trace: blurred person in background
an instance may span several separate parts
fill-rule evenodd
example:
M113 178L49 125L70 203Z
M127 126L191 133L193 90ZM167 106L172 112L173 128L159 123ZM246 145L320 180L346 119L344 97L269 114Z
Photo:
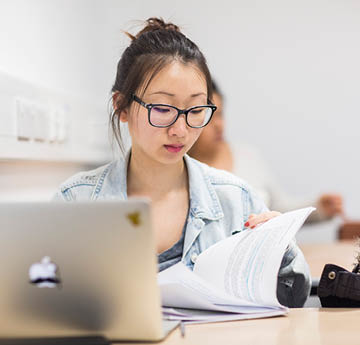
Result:
M225 121L223 111L223 106L224 98L216 83L213 81L213 103L217 105L217 110L208 126L204 128L199 138L192 147L189 152L190 156L213 167L229 171L243 179L253 186L258 194L265 202L269 209L284 212L309 206L314 206L318 209L307 219L308 223L328 220L338 215L343 216L343 200L341 195L334 193L321 194L316 200L301 200L285 193L272 174L265 160L257 150L252 147L246 145L242 145L238 147L231 147L224 137L224 133Z

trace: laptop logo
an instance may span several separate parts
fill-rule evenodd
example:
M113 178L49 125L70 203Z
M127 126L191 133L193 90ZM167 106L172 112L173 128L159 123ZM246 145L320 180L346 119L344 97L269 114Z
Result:
M51 261L50 257L46 256L41 259L41 262L37 262L31 265L29 272L30 283L40 288L52 288L60 286L61 282L57 265Z
M130 213L126 215L128 219L133 226L137 226L141 225L141 221L140 212L134 211L136 212Z

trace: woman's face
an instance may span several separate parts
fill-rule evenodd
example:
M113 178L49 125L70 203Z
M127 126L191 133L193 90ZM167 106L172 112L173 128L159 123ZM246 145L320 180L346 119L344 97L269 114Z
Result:
M182 114L172 126L165 128L157 128L150 125L148 121L148 110L144 107L133 101L125 116L125 121L128 121L129 129L132 139L132 154L137 154L155 161L165 164L171 164L179 162L187 151L188 151L200 135L202 129L189 127L186 123L185 116ZM162 69L153 79L149 84L144 94L141 98L146 103L159 103L172 105L180 109L186 109L193 106L207 104L207 86L205 78L201 72L193 65L185 65L179 61L174 61ZM140 96L138 92L136 96ZM124 121L124 114L122 118Z

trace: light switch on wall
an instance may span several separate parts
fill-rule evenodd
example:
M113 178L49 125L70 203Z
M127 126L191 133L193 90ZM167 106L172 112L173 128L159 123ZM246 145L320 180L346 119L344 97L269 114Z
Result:
M31 120L32 114L31 116L30 108L27 101L17 98L16 101L16 111L15 116L16 122L15 127L16 133L18 140L29 140L31 139L31 135L32 129L30 128L31 126Z
M68 137L69 125L65 112L59 108L52 107L47 105L36 103L25 99L17 98L16 101L16 134L19 141L31 141L42 142L50 144L56 143L61 144L65 143Z
M0 159L24 159L31 160L91 163L97 162L101 164L110 159L111 151L106 133L98 128L93 128L92 123L100 123L107 119L107 115L101 107L78 98L74 95L68 95L60 93L37 86L0 72L0 102L1 106L0 111ZM95 141L91 140L93 136L97 137ZM99 126L102 128L107 126Z

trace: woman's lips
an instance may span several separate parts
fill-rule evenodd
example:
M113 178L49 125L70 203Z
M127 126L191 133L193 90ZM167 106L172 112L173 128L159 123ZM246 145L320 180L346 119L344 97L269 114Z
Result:
M185 145L164 145L166 149L170 152L175 153L180 152L184 146Z

